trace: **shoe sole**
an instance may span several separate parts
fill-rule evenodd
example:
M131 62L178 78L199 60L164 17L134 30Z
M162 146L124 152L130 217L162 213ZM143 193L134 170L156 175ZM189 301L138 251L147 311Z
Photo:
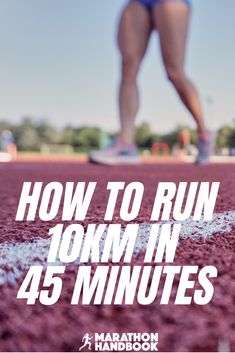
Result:
M133 158L127 159L129 158L121 158L103 157L95 157L90 156L89 158L89 162L94 164L107 165L111 166L120 165L136 165L140 164L140 159L139 157Z

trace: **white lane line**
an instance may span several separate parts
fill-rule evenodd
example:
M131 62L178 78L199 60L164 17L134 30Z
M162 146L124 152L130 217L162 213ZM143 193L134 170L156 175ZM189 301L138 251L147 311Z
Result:
M13 243L5 242L0 244L0 285L3 285L7 281L15 283L18 278L20 278L24 271L28 269L32 265L46 265L47 258L50 245L50 239L44 239L36 237L32 235L32 240L21 243ZM191 217L186 221L182 223L181 233L180 237L183 238L191 237L193 239L200 237L209 237L216 233L222 234L228 232L230 232L235 224L235 212L224 212L226 213L215 214L211 221L193 221ZM138 254L142 250L146 249L149 234L151 225L149 224L140 224L137 238L135 246L135 254ZM100 248L102 249L105 241L105 232L104 237L100 244ZM169 223L169 221L165 222L159 222L162 223ZM173 219L170 223L174 223Z

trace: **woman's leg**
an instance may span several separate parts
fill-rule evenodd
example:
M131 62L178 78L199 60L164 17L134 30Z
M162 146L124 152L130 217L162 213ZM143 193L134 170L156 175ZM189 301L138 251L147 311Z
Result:
M206 130L200 101L198 93L194 85L187 77L184 69L185 53L188 30L190 15L190 10L189 6L182 2L166 1L167 2L155 5L153 9L153 15L154 27L158 30L163 60L169 80L170 80L176 89L182 101L195 119L197 126L199 135L204 134Z
M148 10L144 6L137 2L133 1L133 2L128 3L122 14L119 26L118 35L118 43L122 59L122 65L121 80L119 94L119 107L121 128L120 137L121 141L127 144L132 144L134 140L134 125L139 106L139 97L137 83L137 76L141 63L146 51L152 28L151 16Z

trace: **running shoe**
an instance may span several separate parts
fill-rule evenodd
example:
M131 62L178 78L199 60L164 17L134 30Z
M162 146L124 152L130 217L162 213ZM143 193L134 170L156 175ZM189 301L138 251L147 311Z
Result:
M214 141L213 134L210 132L206 132L205 134L199 135L197 142L198 153L197 157L195 161L196 164L207 164L209 161L214 151Z
M108 165L133 165L138 164L140 163L140 159L138 155L137 147L135 145L131 144L125 144L120 141L117 138L111 146L102 150L96 151L91 151L89 155L89 158L90 162L99 164Z

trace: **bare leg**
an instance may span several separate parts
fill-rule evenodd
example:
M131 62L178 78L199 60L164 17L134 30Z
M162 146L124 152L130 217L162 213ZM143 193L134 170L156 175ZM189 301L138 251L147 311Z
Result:
M182 101L185 105L192 115L196 122L199 134L203 134L206 131L199 97L198 93L194 85L187 77L184 70L184 65L185 53L188 30L190 14L190 10L188 6L182 2L170 2L159 4L154 7L153 12L154 26L159 33L162 54L163 60L169 80L170 80L176 89Z
M120 138L124 143L131 144L134 140L134 125L139 106L139 97L137 83L137 76L141 63L146 51L152 27L151 17L148 11L140 4L136 2L131 2L125 8L121 17L118 34L118 43L122 59L122 73L119 94L119 105L121 129Z

